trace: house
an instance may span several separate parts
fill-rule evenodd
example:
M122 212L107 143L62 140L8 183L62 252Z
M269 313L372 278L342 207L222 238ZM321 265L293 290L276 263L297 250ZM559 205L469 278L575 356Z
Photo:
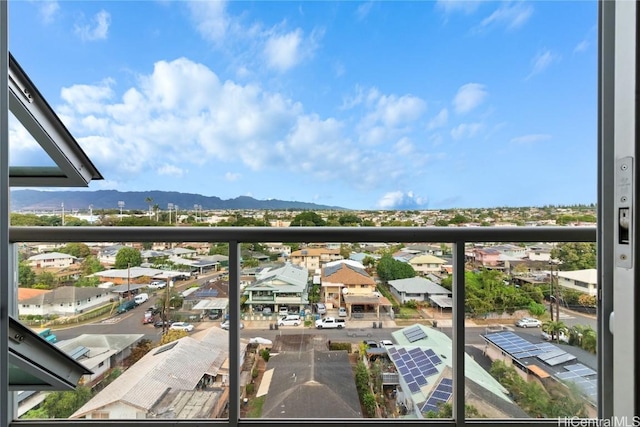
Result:
M500 253L498 250L491 248L473 248L473 257L477 266L482 267L497 267L500 263Z
M301 266L285 263L284 266L277 268L266 268L257 273L255 281L244 288L244 294L248 297L245 304L249 306L250 311L254 311L256 308L263 309L265 306L271 308L272 312L276 312L283 306L287 307L291 310L294 306L300 310L309 304L307 291L308 281L308 270Z
M392 280L388 281L391 293L398 299L398 301L402 304L410 300L421 302L430 301L430 298L434 296L442 296L451 298L452 292L428 279L421 277L413 277L404 279Z
M98 277L101 282L112 282L115 284L140 283L149 283L151 279L158 275L163 273L163 270L153 268L139 267L130 267L132 268L116 269L111 269L97 272L92 274L93 277Z
M101 379L111 369L120 366L123 362L130 354L133 347L145 335L141 334L83 334L74 338L58 342L56 346L92 371L92 374L87 374L82 377L83 384L92 386Z
M408 260L408 262L419 275L425 275L435 273L440 273L444 264L446 264L446 261L433 255L426 254L424 255L418 255L413 257Z
M69 417L74 419L133 419L156 418L185 418L186 413L195 418L210 418L219 417L228 399L228 388L223 386L228 383L228 372L225 367L228 356L228 333L217 327L212 327L204 331L177 340L153 349ZM242 343L240 353L241 367L247 345Z
M112 296L109 290L99 288L67 286L63 286L41 294L25 299L18 303L19 315L38 315L45 316L49 315L68 316L73 316L109 303L111 302Z
M395 367L397 387L396 402L403 408L408 416L425 419L430 411L437 412L439 403L452 403L452 341L446 334L427 326L417 324L392 332L394 345L387 348L389 358ZM473 405L482 416L493 418L526 418L527 416L510 398L507 390L495 379L469 354L464 353L465 375L465 404ZM394 376L387 376L387 385L393 380ZM417 369L409 368L417 365Z
M71 255L63 253L57 252L51 252L34 255L28 258L27 262L31 267L38 268L65 268L71 266L75 262L77 258Z
M347 351L326 351L313 349L305 351L280 352L270 358L267 367L272 379L265 390L266 396L261 415L262 418L305 418L309 419L328 418L363 418L358 394L353 377L353 372Z
M290 262L295 265L299 265L305 267L308 271L313 272L320 269L325 264L328 262L339 260L343 258L340 254L340 249L316 248L305 248L291 253Z
M358 313L373 312L379 319L381 306L389 306L390 302L376 291L376 284L374 280L367 272L363 265L357 262L349 260L342 260L328 263L323 268L320 280L321 284L321 299L329 308L342 306L343 300L347 311L347 316L353 315L354 308Z
M542 383L551 379L563 383L567 382L573 384L581 394L587 404L585 408L591 417L597 417L597 375L595 363L595 358L591 355L585 355L583 350L573 346L560 346L546 342L533 342L511 331L488 332L482 336L486 343L484 353L492 360L500 360L509 366L513 366L518 375L528 382L535 382ZM582 360L575 354L583 355Z
M120 249L130 246L121 245L117 244L118 245L112 245L103 248L99 250L97 257L100 263L104 265L114 265L116 262L116 256Z
M586 270L566 271L557 271L557 283L562 287L575 290L592 295L597 295L597 284L598 278L597 269L584 269Z

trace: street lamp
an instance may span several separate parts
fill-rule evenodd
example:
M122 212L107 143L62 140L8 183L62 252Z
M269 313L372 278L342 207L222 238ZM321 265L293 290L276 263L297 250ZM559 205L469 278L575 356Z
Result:
M123 201L118 201L118 206L120 210L120 220L122 220L123 211L124 205L125 207L125 202Z
M171 224L171 212L174 206L173 203L168 203L169 217L169 224Z

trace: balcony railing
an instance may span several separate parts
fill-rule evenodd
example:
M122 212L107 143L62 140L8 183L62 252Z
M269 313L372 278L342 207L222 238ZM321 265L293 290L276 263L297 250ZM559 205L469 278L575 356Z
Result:
M596 242L596 227L494 227L463 228L373 227L344 228L332 227L291 227L287 228L181 227L11 227L9 233L10 243L47 242L210 242L225 242L229 244L229 283L237 286L229 286L230 327L229 336L230 366L231 378L229 385L229 396L238 396L229 400L229 420L161 420L119 421L116 425L172 425L199 426L204 424L217 425L297 425L301 421L284 419L259 420L240 418L239 358L240 288L240 244L244 242L347 242L351 243L384 242L423 243L451 243L453 247L453 312L452 317L453 419L425 420L407 420L349 419L349 425L387 424L400 422L404 426L417 426L426 424L451 426L464 424L555 425L563 424L557 419L472 419L465 419L465 368L464 364L465 340L464 326L465 314L465 243L516 242ZM72 426L114 425L113 420L74 420ZM68 421L20 420L19 424L26 426L62 423L72 425ZM315 420L304 420L315 425L333 425L344 424L344 420ZM607 379L603 378L604 383L599 388L599 401L603 392L612 393L612 385L606 383Z

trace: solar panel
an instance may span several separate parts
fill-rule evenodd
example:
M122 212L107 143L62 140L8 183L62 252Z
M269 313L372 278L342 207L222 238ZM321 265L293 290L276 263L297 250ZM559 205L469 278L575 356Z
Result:
M551 366L555 366L562 363L576 359L576 356L573 355L568 353L564 353L564 354L548 359L545 360L545 363Z
M415 393L420 391L420 387L416 382L412 382L408 384L409 389L413 392L411 393Z
M543 354L538 356L539 359L543 361L557 357L566 354L566 352L562 350L556 348L555 350L543 353Z
M431 358L430 356L430 361L435 365L442 363L440 357L434 354Z
M407 360L406 366L410 368L414 368L418 366L414 360L409 360L408 362Z
M402 367L398 369L400 373L404 375L404 374L408 374L409 373L409 369L406 367Z
M423 331L419 325L416 325L408 329L404 330L403 329L403 333L409 342L414 342L427 337L427 336L424 331Z
M398 351L399 354L402 355L406 354L407 353L406 349L402 348L401 347Z
M419 375L415 377L416 382L421 386L427 385L428 383L427 379L423 376L421 375Z
M577 364L568 365L564 367L566 369L570 371L576 372L579 376L586 376L593 375L597 374L597 372L587 366L580 363L575 363Z
M410 373L415 376L421 375L421 370L417 368L412 368L414 369L410 369Z
M415 358L416 357L422 353L423 353L422 349L418 347L417 347L410 349L408 352L411 356Z
M446 378L442 378L433 390L431 394L427 400L421 408L421 412L425 413L430 411L439 412L439 406L447 402L450 398L452 394L452 383L451 379Z

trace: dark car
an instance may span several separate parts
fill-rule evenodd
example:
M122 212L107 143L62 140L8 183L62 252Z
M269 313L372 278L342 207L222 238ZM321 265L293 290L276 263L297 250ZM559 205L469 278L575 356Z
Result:
M166 321L159 320L154 323L154 327L159 328L165 326L169 326L174 322L170 320L168 321Z

